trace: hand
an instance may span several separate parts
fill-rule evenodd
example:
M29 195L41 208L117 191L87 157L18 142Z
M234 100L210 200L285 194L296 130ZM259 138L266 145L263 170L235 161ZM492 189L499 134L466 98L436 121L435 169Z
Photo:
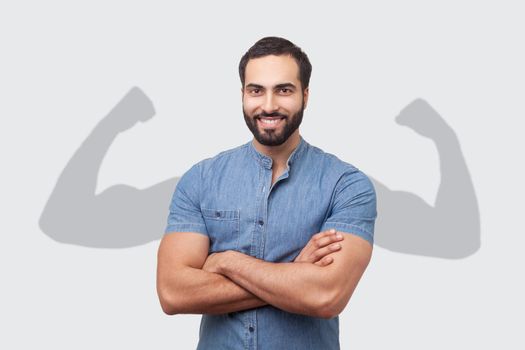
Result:
M220 264L222 260L228 252L224 252L219 252L210 254L207 258L202 268L202 270L209 272L216 273L220 273Z
M344 239L342 234L337 232L334 228L314 235L296 258L293 262L305 262L312 263L319 266L326 266L332 263L334 258L329 255L341 249L341 246L338 242Z

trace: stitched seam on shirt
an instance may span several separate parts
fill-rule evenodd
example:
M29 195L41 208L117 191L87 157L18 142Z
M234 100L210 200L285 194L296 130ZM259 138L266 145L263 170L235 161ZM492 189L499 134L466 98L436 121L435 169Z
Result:
M228 221L239 220L240 218L240 211L239 209L227 210L217 209L207 208L201 207L201 213L204 218L222 221ZM219 212L231 214L231 213L235 213L232 217L223 218L222 216L218 218L214 216L211 216L212 211L214 213ZM207 212L206 214L204 213Z
M198 187L199 185L198 194L198 198L199 202L198 204L199 208L201 208L202 198L202 168L201 163L198 163L199 176ZM201 210L201 217L202 215L202 208Z
M363 220L375 220L376 218L376 216L368 217L363 216L361 217L355 217L347 216L348 219Z
M344 227L351 227L356 228L365 233L371 236L373 236L373 234L365 229L359 226L351 224L336 222L326 222L325 225L333 224L334 225L340 225Z
M191 226L202 227L206 228L206 226L205 224L191 223L174 223L176 224L171 224L167 225L168 227L185 226Z
M329 218L333 211L334 207L335 203L334 205L335 198L338 192L338 185L342 178L344 173L340 175L333 188L328 208L325 214L323 221L325 221ZM314 149L316 148L314 147L313 147ZM319 150L319 151L323 152L320 150Z

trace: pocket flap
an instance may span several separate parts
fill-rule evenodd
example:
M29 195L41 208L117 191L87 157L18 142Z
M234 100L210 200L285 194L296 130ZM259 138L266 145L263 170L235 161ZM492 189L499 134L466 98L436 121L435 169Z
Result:
M239 219L239 210L221 210L209 209L201 208L202 215L206 218L208 219L223 220L234 220Z

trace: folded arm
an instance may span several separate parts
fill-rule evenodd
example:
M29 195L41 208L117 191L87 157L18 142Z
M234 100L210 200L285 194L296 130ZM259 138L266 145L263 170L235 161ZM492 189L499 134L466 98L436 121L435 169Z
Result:
M207 314L221 314L259 307L267 304L266 302L225 276L203 269L208 256L209 238L202 234L191 232L178 232L165 235L161 242L158 253L157 282L157 291L163 311L168 314L186 313ZM343 237L334 230L329 230L314 235L296 258L294 262L315 266L320 269L333 263L332 254L340 250Z
M204 270L215 272L221 274L269 304L286 311L317 317L328 318L334 317L342 311L348 302L371 258L372 246L369 242L353 234L344 234L344 239L340 242L342 247L339 251L332 254L333 262L329 266L320 267L313 264L283 263L272 263L251 257L235 251L229 251L210 255L204 266Z
M339 249L332 250L333 245L318 244L337 236L332 233L330 237L323 237L321 233L314 236L293 263L270 263L236 252L230 251L208 255L209 239L205 233L180 232L165 235L159 248L157 278L157 289L163 310L168 314L181 313L223 313L242 310L270 304L285 311L326 318L339 314L345 307L370 260L372 249L374 222L377 214L375 193L372 184L365 175L351 167L340 178L334 190L330 214L321 228L333 228L349 233L338 243ZM185 227L206 228L199 206L200 176L199 166L195 166L179 180L171 205L167 230L178 231Z
M188 313L203 314L218 314L237 311L262 306L266 303L224 276L206 271L201 269L208 255L209 243L209 238L202 234L190 232L178 232L165 235L161 242L158 253L157 278L157 291L163 311L168 314Z

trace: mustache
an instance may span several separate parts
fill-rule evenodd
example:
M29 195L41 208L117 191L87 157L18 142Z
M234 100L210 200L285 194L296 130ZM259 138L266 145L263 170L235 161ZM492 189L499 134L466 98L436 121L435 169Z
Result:
M255 115L254 114L254 118L267 117L277 117L286 118L287 116L287 115L280 113L276 112L270 113L263 112Z

